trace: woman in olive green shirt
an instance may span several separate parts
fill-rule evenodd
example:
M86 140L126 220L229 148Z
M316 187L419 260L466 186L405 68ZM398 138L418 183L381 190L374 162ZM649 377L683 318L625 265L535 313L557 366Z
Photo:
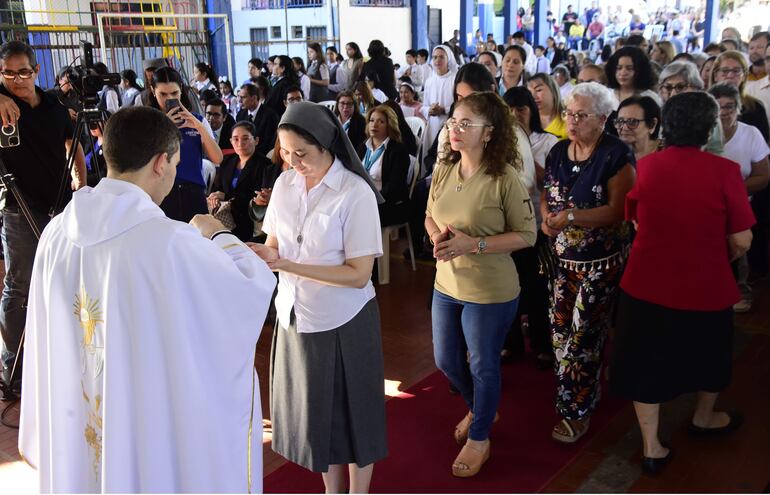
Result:
M434 170L424 225L434 245L434 255L438 261L432 308L434 354L437 365L459 391L470 411L455 428L454 438L463 447L452 467L454 476L467 477L475 475L489 456L489 434L500 398L500 353L506 335L517 312L519 289L517 272L510 253L533 245L536 237L534 208L513 164L520 163L512 117L503 100L495 93L476 93L458 101L447 124L449 139Z

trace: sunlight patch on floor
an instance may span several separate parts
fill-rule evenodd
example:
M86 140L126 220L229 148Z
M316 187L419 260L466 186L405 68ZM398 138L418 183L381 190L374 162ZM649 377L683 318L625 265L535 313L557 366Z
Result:
M400 391L399 387L400 387L402 382L398 381L385 379L384 381L385 389L385 395L388 397L395 397L403 399L407 399L415 397L411 394Z
M0 483L3 493L10 494L31 494L38 493L37 486L37 476L35 470L22 461L8 462L0 464Z

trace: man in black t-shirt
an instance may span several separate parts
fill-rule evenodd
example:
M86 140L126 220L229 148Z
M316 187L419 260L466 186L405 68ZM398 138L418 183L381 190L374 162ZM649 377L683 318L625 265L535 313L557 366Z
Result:
M45 92L35 84L39 69L34 52L26 43L11 40L0 47L1 80L0 91L0 117L4 126L17 125L20 142L19 146L0 148L0 155L7 170L14 175L19 190L41 231L50 219L48 213L55 205L66 166L67 152L72 144L73 125L68 110L52 95ZM13 378L14 383L8 383L26 320L26 305L37 240L12 194L8 193L3 213L2 241L6 274L5 285L0 302L0 332L3 341L2 358L2 381L14 387L21 377L20 362ZM86 173L82 149L78 149L71 187L76 189L85 185ZM67 193L59 207L63 208L71 195L68 187Z
M573 12L572 5L568 5L567 10L564 14L562 18L562 29L565 35L565 36L569 37L569 33L570 29L575 22L578 18L577 13Z

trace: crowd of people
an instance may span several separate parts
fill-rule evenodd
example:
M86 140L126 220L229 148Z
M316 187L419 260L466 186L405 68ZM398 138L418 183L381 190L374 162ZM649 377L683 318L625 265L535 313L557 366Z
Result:
M476 476L488 458L501 393L501 364L524 355L526 334L538 368L556 373L555 406L560 419L547 434L557 442L577 443L587 432L601 397L601 381L607 338L614 338L613 354L609 357L609 392L633 401L643 438L642 470L654 475L671 459L671 446L659 441L659 405L690 391L699 393L689 430L692 435L711 436L739 428L743 416L714 409L719 392L730 383L733 313L751 310L751 281L769 275L770 33L758 32L746 43L728 27L719 42L691 55L672 41L644 39L644 22L632 19L630 31L612 39L595 25L601 12L586 12L587 32L601 41L596 58L579 41L564 43L549 37L548 46L532 48L527 28L510 36L510 44L480 43L472 61L459 51L456 38L431 49L407 50L403 67L395 66L381 40L371 40L365 58L356 42L336 48L308 44L307 60L280 55L249 61L249 78L236 88L203 62L188 82L162 58L144 61L146 89L137 83L137 74L124 69L121 86L100 91L99 108L105 111L106 126L91 127L95 145L87 159L76 149L71 189L96 185L77 194L47 230L30 282L37 242L16 204L5 205L2 237L7 268L1 313L5 380L16 356L30 297L31 331L23 382L31 398L21 414L30 414L20 440L40 463L61 436L35 417L60 411L39 394L56 384L48 351L51 314L62 310L50 301L50 280L64 253L117 261L109 239L138 235L133 220L126 229L87 230L84 207L104 212L114 195L128 194L126 180L143 190L142 219L157 204L166 218L190 223L229 255L210 254L243 289L218 288L234 321L250 284L273 290L261 270L268 267L279 274L270 365L272 449L322 476L327 492L344 491L348 472L351 492L368 492L374 464L387 455L380 321L372 278L375 258L382 255L382 227L409 222L416 252L437 262L431 310L435 362L469 412L457 423L452 436L461 448L450 470L458 477ZM34 85L38 69L33 51L21 42L9 42L1 50L0 116L4 123L18 123L23 145L0 150L42 227L49 221L74 118L82 108L66 70L48 93ZM111 320L130 325L135 308L84 306L74 323L86 330L84 376L74 387L86 397L84 418L99 418L98 440L119 428L90 400L103 387L101 369L109 370L110 360L93 347L93 330ZM91 487L108 471L59 479L49 465L46 484L69 491ZM86 276L61 268L108 303L90 259L79 256ZM174 290L174 283L194 283L183 274L210 246L181 265L172 261L173 277L157 290ZM128 129L132 124L158 130L156 141ZM177 370L190 371L194 347L186 348ZM249 325L263 322L268 302L261 301ZM150 486L171 491L186 487L182 479ZM126 149L144 147L141 160L130 166ZM564 14L570 40L581 16ZM134 491L141 476L108 487ZM43 136L50 147L29 146L32 136ZM179 319L196 328L211 320ZM256 344L258 329L239 345ZM250 355L239 348L241 367ZM119 296L130 305L140 296ZM57 363L73 367L76 356ZM29 163L40 163L40 171L30 172Z

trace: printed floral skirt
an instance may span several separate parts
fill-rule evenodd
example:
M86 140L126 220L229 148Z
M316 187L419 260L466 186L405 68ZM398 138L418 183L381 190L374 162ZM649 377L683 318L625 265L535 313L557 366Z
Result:
M614 297L616 293L623 267L620 262L608 267L601 266L584 270L574 270L559 266L556 267L556 277L552 282L551 305L549 314L551 335L555 358L555 370L558 382L556 404L557 411L566 419L583 419L591 415L599 399L600 393L599 381L602 361L602 354L610 323Z

